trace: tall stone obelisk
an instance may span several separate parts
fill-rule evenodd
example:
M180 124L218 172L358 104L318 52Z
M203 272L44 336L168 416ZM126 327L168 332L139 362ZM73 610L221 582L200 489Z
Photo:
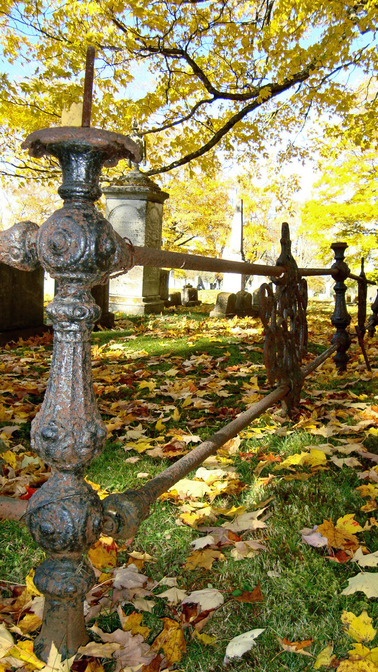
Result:
M233 261L244 261L243 246L243 199L237 199L233 218L231 226L231 230L229 239L222 253L222 258ZM245 289L245 276L240 274L230 273L223 273L223 291L235 293Z

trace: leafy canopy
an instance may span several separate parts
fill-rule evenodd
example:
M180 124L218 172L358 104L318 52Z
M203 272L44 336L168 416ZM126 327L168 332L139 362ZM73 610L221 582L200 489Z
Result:
M291 141L308 116L327 110L338 115L347 115L355 101L350 74L355 71L375 74L377 67L377 52L374 35L377 0L233 0L104 0L68 0L63 3L52 0L0 0L2 56L12 66L0 76L0 121L3 128L3 157L9 162L2 171L9 175L21 175L30 164L12 159L19 137L39 127L58 125L62 109L81 99L85 49L90 43L97 48L96 101L93 114L93 125L130 133L132 118L138 117L147 140L151 176L193 162L208 170L226 157L243 161L254 159L273 142Z
M377 259L378 227L378 198L377 189L378 167L378 155L377 134L373 135L368 143L356 142L356 132L358 132L358 119L351 126L351 134L340 136L338 128L327 128L328 132L321 145L321 155L319 165L321 175L313 190L312 196L305 203L302 210L302 227L316 244L321 258L329 259L329 244L335 240L345 240L351 248L348 254L348 264L351 260L350 253L354 254L352 261L356 267L363 255L369 262Z

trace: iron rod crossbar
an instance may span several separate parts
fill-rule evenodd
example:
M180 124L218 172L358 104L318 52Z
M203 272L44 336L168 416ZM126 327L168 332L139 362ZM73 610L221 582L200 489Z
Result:
M203 271L217 272L238 273L246 275L280 276L287 270L282 266L273 266L234 261L167 251L153 248L134 246L133 251L135 265Z
M368 284L373 285L377 284L375 282L362 277L354 274L352 273L350 273L348 277L348 279L352 279L358 281L356 282L361 282L365 283L366 282Z
M228 441L235 437L239 432L277 402L284 398L290 389L289 385L282 385L270 393L263 399L253 405L228 424L175 463L139 489L137 493L144 496L146 504L150 504L191 471L202 463L205 459L213 454ZM0 519L20 520L25 514L27 507L27 501L9 497L0 497Z
M302 368L302 374L304 379L312 372L317 368L324 362L336 351L338 346L337 343L334 343L305 367Z
M281 385L261 400L242 413L235 419L216 432L207 440L203 442L190 452L139 489L138 492L144 495L150 504L171 487L195 468L199 466L205 459L214 454L217 450L234 437L244 428L261 415L278 401L282 400L290 390L290 385Z
M301 276L304 277L320 276L331 275L331 276L335 274L335 270L331 268L327 268L323 269L317 268L310 269L302 268L298 268L298 271Z

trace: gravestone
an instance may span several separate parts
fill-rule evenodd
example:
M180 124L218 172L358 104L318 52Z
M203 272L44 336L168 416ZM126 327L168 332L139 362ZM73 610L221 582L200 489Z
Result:
M235 310L236 314L240 317L250 316L252 312L252 295L248 292L243 290L239 290L236 294Z
M162 301L167 301L169 297L169 282L170 270L160 269L159 290L159 294Z
M44 272L41 267L31 272L18 270L0 262L0 343L4 344L12 340L16 340L20 337L24 338L43 333L47 328L43 321L43 290Z
M172 292L169 296L168 300L165 302L165 306L168 307L177 307L182 305L181 296L181 292Z
M109 282L108 282L104 284L97 285L91 288L91 293L95 300L97 305L101 308L101 315L96 324L101 327L108 329L113 329L115 321L115 317L114 313L109 311Z
M127 175L122 185L102 188L106 198L106 217L120 236L126 237L135 245L161 249L161 238L163 203L168 198L168 194L164 192L151 180L140 171L138 167L134 167ZM138 315L161 312L165 304L160 296L160 268L135 266L130 271L111 280L109 292L109 305L111 310Z
M253 317L259 317L260 313L260 305L259 288L253 291L251 295L252 297L251 313L249 314Z
M198 292L197 288L195 288L190 284L186 284L188 285L184 285L182 292L182 304L187 307L197 306L201 303L198 299Z
M214 309L210 313L210 317L230 317L235 315L236 311L236 293L220 292L217 296L216 304Z

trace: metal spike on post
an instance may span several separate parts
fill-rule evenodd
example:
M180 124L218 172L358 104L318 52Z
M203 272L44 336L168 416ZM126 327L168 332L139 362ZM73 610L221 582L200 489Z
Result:
M82 123L82 127L90 127L91 119L91 114L93 94L94 69L95 55L95 50L93 46L87 47L85 74L84 85L83 100Z

